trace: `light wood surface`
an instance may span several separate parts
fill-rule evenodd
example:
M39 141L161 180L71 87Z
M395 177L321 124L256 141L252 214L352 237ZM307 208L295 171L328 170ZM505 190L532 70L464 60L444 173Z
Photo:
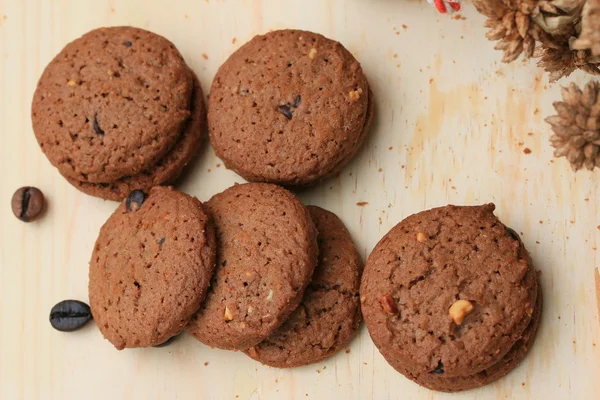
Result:
M392 399L472 399L508 398L585 400L600 398L600 334L594 272L599 260L600 218L600 171L572 173L566 160L553 160L548 140L551 130L542 120L553 113L552 102L560 98L559 85L548 85L547 77L532 63L500 64L501 55L484 36L483 19L467 4L461 20L440 16L424 1L394 0L114 1L0 0L0 399ZM495 202L500 219L521 233L540 271L545 298L544 314L537 342L525 362L507 377L487 387L458 395L437 394L417 386L390 368L373 345L365 327L347 350L322 363L292 370L265 368L242 354L209 349L187 336L167 348L115 351L92 324L77 333L65 334L53 330L48 321L49 309L60 300L74 298L87 301L88 260L99 228L117 205L78 193L51 167L35 141L30 122L30 104L36 82L46 64L68 42L95 27L130 24L163 34L177 45L208 91L216 70L232 51L256 34L279 28L304 28L341 41L362 62L376 97L377 119L365 147L339 177L300 194L302 200L328 208L345 220L364 257L390 228L409 214L438 205ZM241 179L226 169L207 147L180 188L204 200ZM12 192L22 185L37 185L48 197L49 209L41 221L25 225L12 216L9 204ZM589 78L579 72L567 81L586 82Z

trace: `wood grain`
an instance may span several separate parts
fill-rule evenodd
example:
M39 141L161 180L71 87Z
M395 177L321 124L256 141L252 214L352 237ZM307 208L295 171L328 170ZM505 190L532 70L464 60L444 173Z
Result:
M598 399L600 391L600 333L593 272L599 264L600 171L573 173L565 160L554 160L548 140L551 133L543 118L553 113L552 102L560 98L560 85L548 85L548 78L532 63L500 64L501 56L485 38L484 20L466 3L463 20L439 16L426 2L405 0L181 0L93 0L0 0L0 365L0 399L303 399L307 398L374 399ZM116 352L92 325L73 335L53 331L48 321L49 308L66 297L87 300L87 265L97 232L117 204L85 196L67 184L44 158L31 131L30 104L36 82L46 64L67 42L97 26L134 25L157 32L173 41L199 76L206 92L217 69L229 54L257 33L286 27L312 30L341 41L361 61L375 94L377 115L371 135L361 152L338 177L300 194L304 201L333 210L346 222L364 257L390 228L411 213L439 205L495 202L500 218L521 233L540 271L545 297L544 314L538 339L525 363L501 381L479 390L456 395L437 394L417 386L394 371L378 353L364 327L348 349L320 364L291 370L279 370L261 366L240 353L212 350L186 337L164 348ZM242 179L229 172L207 147L179 187L203 200ZM39 221L25 225L12 216L9 205L13 191L26 184L41 187L50 202L47 214ZM567 80L583 84L590 78L578 72Z

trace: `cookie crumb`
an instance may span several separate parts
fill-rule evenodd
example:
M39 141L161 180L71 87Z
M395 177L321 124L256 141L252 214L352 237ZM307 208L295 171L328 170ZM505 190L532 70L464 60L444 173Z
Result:
M207 54L206 53L202 53L202 57L206 60L208 60L209 59Z
M363 201L359 202L357 202L356 205L360 207L368 205L370 203Z
M345 352L346 354L350 354L351 352L351 350L350 349L346 349Z
M532 153L532 152L529 148L525 148L523 151L523 153L527 155Z
M204 362L204 366L208 366L209 364L209 362Z
M234 44L236 43L237 39L236 37L233 37L231 43Z

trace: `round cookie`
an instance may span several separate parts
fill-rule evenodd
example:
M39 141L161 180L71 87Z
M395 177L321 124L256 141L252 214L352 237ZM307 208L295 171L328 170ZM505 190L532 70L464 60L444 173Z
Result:
M207 345L224 349L245 350L261 342L274 332L289 316L299 304L317 263L318 250L316 229L307 210L294 195L281 187L269 184L253 183L234 186L213 197L205 204L214 221L217 239L217 265L207 297L187 328L188 332Z
M270 182L290 186L307 185L337 172L349 161L359 148L366 134L370 119L369 112L370 92L367 80L358 62L341 44L311 32L292 30L280 30L257 36L232 54L220 68L211 87L208 118L210 139L216 153L228 167L248 180Z
M390 363L401 363L416 374L423 374L443 371L444 377L470 376L497 363L514 345L530 322L537 294L537 277L529 256L520 240L494 216L494 204L482 206L468 207L447 206L426 211L410 216L397 225L379 242L368 259L361 285L361 304L363 315L373 341ZM450 317L449 309L459 299L468 301L475 307L460 324Z
M523 333L507 354L498 362L490 367L476 374L463 377L450 377L446 378L439 374L428 373L422 374L415 374L409 369L397 362L392 358L388 358L393 367L404 375L418 384L432 390L447 392L455 392L469 390L481 387L489 384L505 376L519 365L526 356L534 343L541 319L543 298L541 288L539 288L535 308L530 323Z
M245 352L252 358L266 365L282 368L298 367L318 362L334 354L341 348L349 343L360 324L361 317L358 293L363 265L361 258L348 231L342 222L335 214L315 206L309 206L308 209L318 231L319 260L312 279L304 294L301 304L281 327L265 340Z
M101 228L90 262L89 281L90 305L94 319L103 335L118 349L158 345L181 332L199 307L206 294L214 268L216 255L214 227L197 199L168 187L154 187L146 195L140 191L133 191Z
M32 123L37 140L50 162L65 176L79 181L106 183L147 170L165 155L177 141L190 114L190 105L193 86L192 74L174 45L163 37L141 29L130 27L113 27L93 30L67 45L47 66L40 79L32 102Z
M110 183L100 183L82 182L68 178L67 179L71 184L84 193L105 199L118 201L124 198L134 189L147 190L155 186L171 184L177 179L187 164L199 150L206 131L206 114L202 89L199 81L194 73L194 92L192 100L192 113L178 141L170 152L156 165L147 171L131 176L122 178Z

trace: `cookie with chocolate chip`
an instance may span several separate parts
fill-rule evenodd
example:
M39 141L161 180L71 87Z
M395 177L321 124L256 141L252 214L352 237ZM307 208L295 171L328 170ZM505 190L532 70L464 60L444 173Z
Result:
M217 240L217 267L206 299L186 330L200 341L212 347L227 349L245 350L260 343L269 336L286 320L299 304L316 266L318 253L316 229L307 210L292 193L276 185L260 183L252 183L234 186L212 197L206 204L208 212L214 220Z
M68 44L46 67L37 85L32 104L32 117L33 129L39 144L51 163L65 176L81 182L108 183L120 178L137 174L152 167L171 149L178 139L189 116L193 82L192 74L175 46L162 36L134 27L97 28Z
M492 203L483 206L467 207L447 206L426 211L410 216L397 225L382 239L369 256L361 284L361 304L363 315L373 341L392 366L400 365L421 380L427 380L426 376L439 375L448 378L471 376L487 369L500 362L522 336L532 319L538 293L537 275L529 255L515 232L503 225L493 213L495 208Z
M188 163L198 152L206 133L206 113L202 89L198 79L194 74L194 91L192 105L192 113L190 118L187 122L182 134L173 148L155 165L148 170L132 176L124 177L110 183L100 183L82 182L67 178L70 183L84 193L105 199L118 201L124 198L132 191L136 189L147 190L155 186L172 184L179 176Z
M361 322L358 292L363 263L350 235L343 223L335 214L315 206L307 206L318 231L319 260L311 282L305 292L301 304L281 327L266 339L246 352L252 358L266 365L282 368L296 367L318 362L334 354L349 343Z
M216 253L214 228L210 219L197 199L168 187L156 187L146 193L136 189L121 204L101 229L91 257L89 275L89 297L93 317L101 332L117 349L155 346L180 333L198 309L207 292L214 266Z
M367 80L359 63L341 44L315 33L296 30L279 30L256 37L236 51L220 68L211 87L208 116L210 140L217 154L227 166L248 180L270 182L288 186L306 185L335 174L354 156L367 134L373 113L373 99Z

